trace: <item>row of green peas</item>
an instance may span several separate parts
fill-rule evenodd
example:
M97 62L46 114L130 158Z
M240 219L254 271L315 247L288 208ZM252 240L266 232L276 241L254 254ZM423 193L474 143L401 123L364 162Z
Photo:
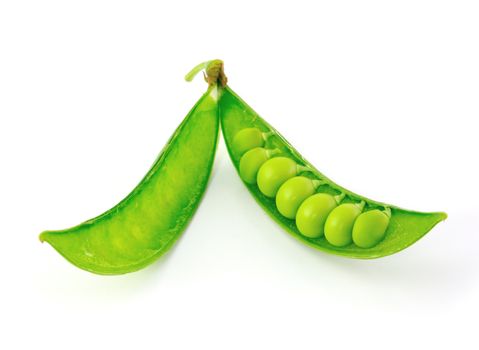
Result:
M289 219L295 220L297 228L302 235L311 238L318 238L324 236L329 243L338 247L344 247L352 243L361 248L371 248L383 240L390 220L391 212L388 207L383 210L375 209L364 211L365 202L355 203L341 203L345 197L344 193L335 196L317 191L320 186L326 184L322 181L299 175L312 169L300 165L290 158L282 156L279 149L269 149L264 147L268 138L274 134L273 132L263 132L256 128L246 128L239 131L233 139L233 147L235 152L241 156L239 167L240 177L247 183L251 185L257 184L260 191L266 196L275 199L277 208L280 214Z

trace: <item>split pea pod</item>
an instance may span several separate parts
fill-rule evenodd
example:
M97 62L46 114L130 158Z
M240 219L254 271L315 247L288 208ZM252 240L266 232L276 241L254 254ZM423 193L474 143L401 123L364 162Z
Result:
M218 100L219 94L217 84L220 61L210 61L196 69L205 69L209 80L209 89L194 106L176 130L147 174L131 193L114 207L103 214L72 228L58 231L45 231L40 236L40 240L48 242L64 257L79 268L98 274L122 274L138 270L150 264L167 251L179 237L186 227L199 205L207 186L214 160L219 130Z
M221 125L225 142L231 159L248 190L264 210L281 226L294 237L314 248L330 253L352 258L378 258L398 252L411 245L426 234L438 223L448 216L442 212L425 213L407 210L391 205L371 200L341 187L325 176L306 160L269 124L263 119L234 92L230 87L226 86L219 101ZM261 147L263 153L275 150L273 155L263 159L257 170L256 182L251 174L247 179L243 174L240 165L250 151L246 145L250 144L254 147ZM249 141L248 135L253 135Z

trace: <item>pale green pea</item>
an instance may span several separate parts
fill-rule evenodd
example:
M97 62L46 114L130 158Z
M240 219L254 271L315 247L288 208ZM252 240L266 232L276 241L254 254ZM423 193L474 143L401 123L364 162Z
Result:
M306 167L299 166L293 159L282 157L276 157L268 160L260 167L257 177L257 183L260 190L264 195L273 198L282 184L289 179L295 176Z
M370 248L376 245L384 238L390 219L390 209L385 212L376 209L365 212L358 216L354 225L352 236L353 241L358 247L365 248Z
M294 219L297 211L303 201L315 193L316 189L321 183L317 180L313 180L303 176L297 176L286 181L279 189L276 196L276 205L279 212L287 218Z
M246 128L239 131L235 136L233 140L233 148L235 152L241 155L250 150L257 147L263 147L266 139L269 135L269 133L262 133L259 129L255 128Z
M340 247L346 246L352 243L352 231L355 220L361 213L364 203L359 204L348 203L340 205L331 211L325 222L324 233L326 240L332 245Z
M338 204L344 196L344 195L334 197L331 195L324 193L317 193L305 200L298 209L296 216L296 225L301 234L307 237L314 238L321 237L324 233L324 226L327 218L330 213Z
M259 169L271 156L280 152L279 149L270 150L263 148L257 147L248 151L241 157L239 167L240 176L246 183L251 184L255 184L256 182L257 174Z

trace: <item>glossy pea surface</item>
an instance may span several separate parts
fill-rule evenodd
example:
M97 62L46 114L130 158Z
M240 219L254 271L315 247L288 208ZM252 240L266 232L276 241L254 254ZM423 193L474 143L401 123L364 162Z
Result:
M241 158L239 168L240 176L243 180L249 184L255 184L258 172L261 166L269 159L271 155L271 151L260 147L256 147L246 152Z
M358 247L365 248L369 248L373 247L383 240L389 224L389 216L377 209L376 209L362 213L358 216L353 227L352 237L353 241Z
M296 225L301 234L307 237L316 238L323 236L324 232L324 226L327 218L330 213L337 205L335 198L331 195L323 193L317 193L305 200L298 209L296 216Z
M340 205L331 211L325 222L324 234L327 241L331 244L338 247L346 246L352 243L352 231L355 220L361 214L361 209L355 204L348 203Z
M240 155L241 155L250 150L257 147L263 147L265 142L263 134L259 129L255 128L245 128L238 132L234 138L233 143L233 149Z
M279 212L287 218L294 219L298 210L298 209L303 201L315 193L316 187L311 179L303 176L296 176L286 181L279 189L276 196L276 205Z
M260 190L265 196L271 197L275 197L281 185L289 179L297 175L297 163L292 159L285 157L275 157L265 162L259 169L257 177L257 183Z

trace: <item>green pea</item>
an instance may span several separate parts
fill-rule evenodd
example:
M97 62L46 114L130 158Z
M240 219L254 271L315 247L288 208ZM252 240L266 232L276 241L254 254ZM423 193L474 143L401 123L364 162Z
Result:
M287 218L294 219L297 211L302 202L307 198L313 195L320 184L319 180L312 180L303 176L297 176L286 181L279 189L276 196L276 205L279 212Z
M279 149L269 150L263 148L257 147L248 151L241 157L239 167L240 176L246 183L251 184L255 184L259 168L273 155L279 153Z
M307 237L314 238L321 237L324 233L324 226L327 218L331 211L335 208L342 197L334 197L331 195L324 193L317 193L305 200L298 209L296 216L296 225L301 234Z
M370 248L378 244L384 237L389 224L390 214L389 209L386 213L377 209L376 209L362 213L357 218L353 228L352 238L354 243L359 247L364 248Z
M267 135L256 128L246 128L239 131L235 136L233 140L233 149L240 155L242 155L246 152L254 148L258 147L262 147L264 146Z
M258 187L263 194L269 197L273 198L282 184L289 179L297 175L299 171L297 163L292 159L284 157L276 157L266 161L260 168L258 172L257 179Z
M332 210L326 220L324 230L324 234L327 241L334 246L342 247L352 243L352 231L355 220L361 213L364 203L359 204L347 203L339 206Z

